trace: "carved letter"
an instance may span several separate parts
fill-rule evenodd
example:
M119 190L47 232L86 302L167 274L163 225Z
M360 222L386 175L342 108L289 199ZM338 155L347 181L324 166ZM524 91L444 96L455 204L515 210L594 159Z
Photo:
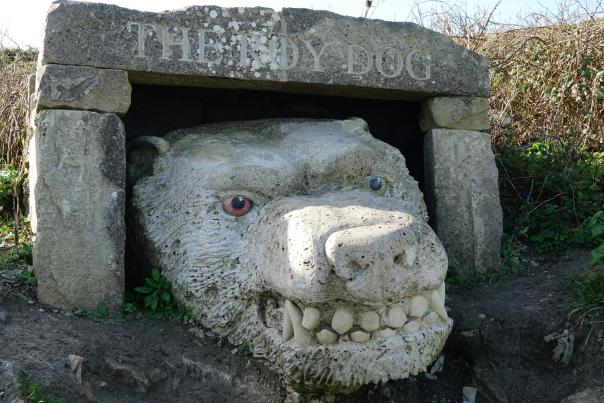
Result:
M376 67L379 72L385 77L390 78L396 77L400 75L404 67L403 60L401 55L398 50L392 47L386 47L381 49L378 53L376 57ZM396 67L393 66L392 73L388 73L384 70L383 59L386 55L388 51L394 52L396 59Z
M247 66L248 48L248 39L247 34L243 33L241 36L240 61L239 65L243 67ZM251 36L254 43L259 36L259 35L252 33L249 35Z
M129 32L133 32L131 27L137 27L137 48L135 57L144 58L146 57L145 52L145 28L149 28L156 32L157 32L157 27L153 24L145 24L133 22L127 22L127 28Z
M335 45L339 45L339 43L337 42L330 42L326 44L322 47L318 53L310 42L310 41L306 40L302 40L303 42L306 46L313 57L314 61L314 64L313 71L323 71L321 68L320 63L320 59L323 53L328 46Z
M280 37L272 39L270 44L272 57L276 60L279 56L278 62L280 70L288 70L294 68L298 64L299 60L299 50L297 46L294 41L287 37ZM292 48L292 53L291 64L288 54L288 48ZM280 52L278 53L277 42L279 42L280 46L279 48Z
M432 61L430 54L424 52L426 61L425 66L424 77L420 76L414 72L413 68L412 57L421 51L415 50L410 52L406 59L406 69L409 75L413 78L420 81L427 80L431 78L431 66L430 62Z
M372 60L372 54L366 49L362 46L358 45L349 45L348 50L348 74L358 74L362 75L368 73L372 68L373 61ZM358 71L354 71L355 61L355 48L359 49L366 55L367 61L367 65Z
M171 47L174 46L180 46L182 51L182 57L178 60L183 61L191 61L190 56L190 46L188 33L190 28L176 27L181 30L182 35L180 40L176 40L176 34L171 33L168 27L162 27L161 31L162 51L162 55L161 59L165 60L169 60L172 54Z
M199 33L198 61L201 63L206 63L211 64L218 65L222 62L222 57L221 50L222 52L222 47L220 43L220 35L212 31L206 31L200 30ZM206 35L211 33L215 33L218 37L215 44L206 43ZM216 60L209 60L206 54L206 48L214 48L216 55Z

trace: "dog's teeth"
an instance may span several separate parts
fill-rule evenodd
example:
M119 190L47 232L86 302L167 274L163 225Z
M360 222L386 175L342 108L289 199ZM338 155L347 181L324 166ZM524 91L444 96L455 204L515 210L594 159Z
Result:
M396 304L389 309L384 315L384 321L386 325L392 328L399 328L403 326L407 319L402 304Z
M418 331L420 327L420 324L419 320L415 320L408 322L404 325L402 329L404 333L412 333Z
M432 290L430 297L430 308L440 316L444 320L448 320L448 315L445 309L444 305L444 301L441 297L440 290Z
M376 331L376 332L373 333L375 339L386 339L396 335L396 333L393 329L387 328Z
M291 320L289 314L288 309L284 307L283 312L283 327L282 336L283 342L285 342L289 340L293 337L294 333Z
M355 331L350 334L350 339L355 342L360 342L358 343L367 342L370 338L370 334L362 331Z
M309 331L302 326L302 314L299 308L289 300L285 300L285 307L289 314L290 320L293 328L294 336L294 340L296 344L303 345L310 344L311 338Z
M331 326L335 331L341 335L345 333L352 328L353 324L353 316L352 312L345 308L338 308L332 317Z
M313 330L319 325L320 321L320 312L317 308L309 307L304 310L302 321L302 326L309 330Z
M358 325L363 329L368 332L373 332L379 328L380 321L380 317L376 312L372 311L368 311L366 312L362 312L359 316L359 321Z
M418 318L422 317L428 308L428 302L425 297L421 296L417 296L412 298L410 305L409 316Z
M320 344L326 345L335 343L338 339L338 335L334 332L328 329L324 329L322 330L316 334L316 336Z
M425 324L430 326L435 324L439 322L441 320L440 319L439 315L434 312L430 312L429 314L425 316L423 320Z

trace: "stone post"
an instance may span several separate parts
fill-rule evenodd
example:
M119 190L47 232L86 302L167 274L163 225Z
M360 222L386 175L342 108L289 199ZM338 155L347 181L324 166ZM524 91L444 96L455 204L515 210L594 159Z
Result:
M430 211L430 215L437 234L447 251L450 265L462 273L481 272L497 268L500 263L500 247L502 232L502 212L499 198L498 175L489 135L480 131L488 129L488 100L484 98L471 98L452 97L448 98L433 98L424 102L420 119L420 127L427 132L424 144L425 176L426 188L425 192Z
M125 114L130 104L131 89L126 72L117 70L107 70L78 66L46 65L39 70L36 98L38 111L35 120L34 135L30 143L30 184L32 227L35 235L34 248L34 269L38 282L38 298L44 304L64 309L91 309L104 302L112 309L120 308L123 299L124 278L125 223L124 219L126 159L124 126L117 114Z

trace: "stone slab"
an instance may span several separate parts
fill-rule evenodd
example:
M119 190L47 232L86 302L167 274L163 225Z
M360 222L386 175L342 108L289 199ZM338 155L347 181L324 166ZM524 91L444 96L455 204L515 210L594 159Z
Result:
M37 104L39 109L76 109L115 113L122 115L126 113L130 106L132 89L128 79L128 73L122 70L104 69L82 66L49 64L41 67L38 73L39 81L37 93Z
M420 118L420 127L422 131L426 131L437 128L479 131L487 131L491 128L488 114L489 110L489 102L488 98L473 97L435 97L424 101Z
M111 5L62 1L53 3L48 15L40 61L44 64L70 64L127 70L133 82L173 85L202 86L307 92L364 97L414 99L424 99L430 94L486 97L489 89L488 66L485 58L458 45L444 36L415 24L347 17L325 11L285 8L279 12L264 8L222 8L215 6L195 6L180 10L155 13L131 10Z
M500 248L502 232L502 212L499 198L498 173L488 134L474 131L435 129L427 133L424 145L426 196L431 207L430 215L437 234L446 249L450 265L462 272L475 271L484 272L498 267L500 263Z
M44 304L64 309L92 309L103 301L113 308L121 307L124 289L124 253L125 231L124 213L125 181L125 131L121 121L115 114L62 110L45 110L37 115L32 157L30 159L30 186L34 201L35 240L33 253L35 274L38 280L38 298Z

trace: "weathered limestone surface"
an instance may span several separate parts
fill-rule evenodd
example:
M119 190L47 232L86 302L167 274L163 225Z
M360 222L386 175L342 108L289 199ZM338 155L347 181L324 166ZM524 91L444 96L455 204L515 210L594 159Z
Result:
M423 102L420 120L420 127L422 131L427 131L438 128L479 131L488 131L490 127L489 116L488 117L489 105L488 98L472 97L435 97Z
M34 173L30 182L35 203L35 219L34 268L38 281L38 296L41 302L55 307L87 309L94 308L101 302L106 302L112 307L119 307L122 301L124 276L123 271L125 230L124 215L125 173L125 134L122 122L116 115L84 111L49 110L39 113L36 119L34 154L30 162L30 172Z
M77 109L124 114L128 111L131 100L131 86L128 80L128 73L122 70L104 69L82 66L49 64L41 67L38 76L40 80L37 93L37 104L39 109Z
M502 212L499 199L498 174L490 141L490 136L486 133L470 131L435 129L427 134L424 147L424 152L426 175L426 195L429 205L433 206L431 216L438 236L447 251L450 265L462 271L484 271L498 267L500 259L500 243L502 232Z
M41 58L43 64L70 64L129 70L131 79L136 82L264 89L325 93L368 97L425 98L427 94L487 96L489 85L486 59L456 44L446 37L412 23L399 23L347 17L324 11L286 8L279 12L264 8L222 8L215 6L197 6L175 11L152 13L126 9L111 5L70 2L54 3L48 15Z

